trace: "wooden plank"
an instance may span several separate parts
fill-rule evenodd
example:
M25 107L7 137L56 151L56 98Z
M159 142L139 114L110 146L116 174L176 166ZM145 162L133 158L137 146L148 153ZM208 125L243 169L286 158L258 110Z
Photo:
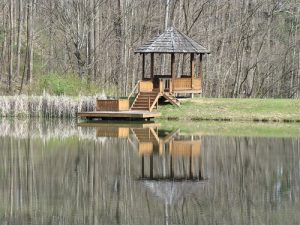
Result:
M96 136L99 137L111 137L124 138L128 138L129 136L129 128L127 127L110 127L107 126L103 127L98 127L96 131Z
M87 122L79 123L78 126L83 127L99 127L104 128L109 127L113 127L120 128L118 127L129 128L156 128L160 127L160 124L155 123L151 122L147 123L143 122L134 122L136 123L128 122L122 122L124 123L116 122L107 122L102 121L98 122Z
M118 110L121 111L125 111L129 110L129 100L127 99L119 99L118 102Z
M97 98L96 103L96 110L99 111L125 111L129 110L129 101L128 99L124 99L108 100L98 100Z
M171 143L172 147L172 151L170 151L170 154L174 156L188 156L190 155L195 156L199 156L201 153L201 142L200 140L194 141L187 141L173 140Z
M159 115L161 114L157 112L139 111L122 111L118 112L114 111L94 111L92 112L79 112L77 115L81 117L94 118L138 118L153 118L161 116Z
M139 92L151 92L153 89L153 82L151 81L140 81L139 86Z
M153 152L153 143L151 142L139 142L139 148L138 146L139 154L140 155L145 155L150 156Z
M192 90L191 82L192 84L191 78L178 78L174 80L173 81L173 92L176 92L183 91L182 93L184 93L184 91L190 91L195 91L195 93L200 93L201 87L201 80L199 79L193 79L194 90L193 88Z

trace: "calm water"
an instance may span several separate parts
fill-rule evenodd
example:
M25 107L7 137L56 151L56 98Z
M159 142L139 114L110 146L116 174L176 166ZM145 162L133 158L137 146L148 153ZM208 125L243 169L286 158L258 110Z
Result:
M177 129L168 130L153 124L133 126L111 124L107 125L99 124L95 127L77 127L75 122L57 122L11 121L1 120L0 125L0 144L1 148L0 167L0 224L56 224L66 225L123 224L278 224L300 224L300 138L229 137L200 135L201 131L186 134Z

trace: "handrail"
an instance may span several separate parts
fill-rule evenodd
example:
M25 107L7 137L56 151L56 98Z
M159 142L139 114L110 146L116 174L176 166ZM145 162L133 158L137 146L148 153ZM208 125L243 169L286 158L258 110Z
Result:
M129 100L130 98L134 93L138 87L138 86L140 82L140 80L139 80L134 87L132 91L128 97L127 99Z
M158 91L157 95L152 104L149 108L150 113L152 111L160 96L160 94Z

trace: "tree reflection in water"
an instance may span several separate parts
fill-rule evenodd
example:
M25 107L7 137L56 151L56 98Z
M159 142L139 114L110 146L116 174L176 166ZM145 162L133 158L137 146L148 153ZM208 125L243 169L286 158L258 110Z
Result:
M298 138L278 138L203 136L182 133L178 130L164 130L163 127L146 125L132 126L111 124L105 127L76 127L73 123L59 122L46 122L22 121L14 122L2 120L0 124L2 131L0 135L1 154L0 175L0 224L160 224L164 223L175 224L297 224L299 220L300 179L299 170L300 142Z

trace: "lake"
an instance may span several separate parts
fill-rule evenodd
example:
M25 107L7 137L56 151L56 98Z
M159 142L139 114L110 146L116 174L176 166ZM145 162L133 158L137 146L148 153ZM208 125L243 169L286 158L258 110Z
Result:
M300 224L300 135L287 136L288 129L284 130L283 135L255 135L255 131L248 135L225 133L208 133L201 129L201 122L193 123L191 130L183 129L172 122L144 124L83 123L78 127L76 121L11 120L1 119L0 124L0 143L1 147L0 168L0 224L48 224L74 225L117 224L245 224Z

